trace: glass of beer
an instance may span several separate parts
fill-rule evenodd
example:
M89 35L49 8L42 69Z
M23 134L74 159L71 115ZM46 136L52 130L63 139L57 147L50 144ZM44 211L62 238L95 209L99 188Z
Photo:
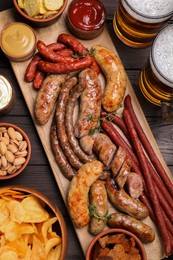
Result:
M163 25L170 19L173 14L173 0L119 0L118 6L114 16L113 22L114 30L117 36L122 42L131 47L138 48L143 48L147 47L151 45L153 40Z
M139 80L139 85L142 92L145 97L152 103L158 106L162 106L162 116L169 119L169 116L173 117L173 24L164 27L158 34L155 38L152 45L148 61L143 67L140 73Z

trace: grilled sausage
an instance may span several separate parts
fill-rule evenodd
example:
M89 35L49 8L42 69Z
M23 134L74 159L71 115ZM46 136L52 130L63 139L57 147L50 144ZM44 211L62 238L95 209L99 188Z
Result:
M111 143L111 142L110 138L106 135L102 133L97 133L95 136L95 138L93 146L93 151L97 154L99 154L102 147L105 143Z
M99 154L99 158L102 163L106 166L109 166L115 154L116 150L117 149L115 145L111 142L112 143L105 143L102 147Z
M116 110L120 105L124 97L125 92L126 88L127 77L124 69L119 57L112 51L100 45L94 45L93 48L95 52L94 57L99 66L104 74L106 78L106 85L102 100L102 104L104 108L107 112L112 112Z
M25 81L30 82L32 82L34 80L35 74L37 70L38 61L41 60L41 57L39 53L37 52L33 57L31 61L29 63L26 69L25 74Z
M147 217L149 214L148 208L140 201L132 198L123 190L125 189L118 189L116 184L114 180L110 178L108 179L107 179L105 184L107 189L108 197L112 204L119 210L126 213L131 216L137 219L141 220Z
M101 108L101 99L102 93L100 81L99 82L98 76L92 69L88 68L80 72L79 76L80 84L86 86L80 98L80 107L79 116L77 121L74 127L74 134L77 138L81 138L83 136L88 135L91 130L95 129L98 123L98 119L100 114Z
M77 157L71 147L69 143L65 128L65 112L66 106L69 96L70 91L77 83L78 82L77 77L72 77L63 84L59 95L57 103L56 112L55 114L56 116L57 134L58 140L63 151L66 157L69 161L72 166L76 169L79 169L83 164Z
M54 119L51 126L50 137L50 143L51 147L55 160L59 167L62 173L67 179L71 180L75 174L76 173L70 165L67 160L60 146L57 138L56 129L56 124Z
M113 175L114 178L117 175L125 160L127 155L126 154L125 150L120 146L119 147L117 151L111 164L111 168Z
M87 136L82 136L84 137L80 138L79 143L80 141L80 145L84 152L89 155L92 155L93 151L93 146L95 138L95 135L85 135Z
M143 243L148 243L153 242L155 238L155 234L152 228L148 225L130 216L124 215L126 214L116 213L112 213L107 223L110 227L116 228L120 228L125 229L131 232L137 236Z
M35 76L33 82L33 87L36 89L40 89L41 85L42 86L45 76L45 75L42 71L38 70L37 70L35 74Z
M144 189L143 185L143 181L142 177L138 174L133 172L131 172L127 175L126 184L125 182L126 188L127 190L129 195L133 198L137 199L138 198L142 195Z
M103 170L103 166L101 162L100 162L96 160L95 161L89 162L85 164L79 169L77 173L73 178L70 184L70 185L67 196L67 204L68 210L74 224L77 228L79 228L83 227L89 223L90 219L89 210L88 206L89 202L88 196L89 190L94 181L96 181L99 177Z
M115 179L116 183L118 184L119 188L123 188L125 184L129 173L130 173L131 165L131 160L128 158L126 158L122 165L122 166L118 174Z
M55 103L59 94L61 84L64 83L67 77L67 75L66 74L58 75L53 75L51 74L46 77L41 87L37 93L37 98L36 96L34 111L37 121L40 125L44 125L49 119L55 105Z
M92 161L92 157L90 157L86 154L84 152L81 148L77 139L74 135L73 124L73 114L76 102L77 102L77 100L80 96L84 90L85 85L84 84L80 84L80 81L79 84L78 84L71 90L69 98L67 103L65 115L65 123L67 136L70 144L73 150L76 155L81 161L85 163L85 162Z
M107 222L108 205L108 201L107 194L104 182L100 180L96 180L92 185L90 189L89 195L90 209L94 211L94 213L93 215L91 211L90 214L91 216L89 224L89 229L90 233L95 235L101 232L104 228Z

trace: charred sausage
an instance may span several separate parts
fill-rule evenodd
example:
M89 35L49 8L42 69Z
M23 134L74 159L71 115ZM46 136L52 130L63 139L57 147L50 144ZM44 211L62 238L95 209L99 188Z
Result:
M62 83L64 83L67 77L67 75L65 74L57 75L53 75L49 74L45 79L41 87L37 93L34 110L35 116L37 120L37 121L40 125L44 125L49 119L55 105L55 103L59 94L60 88Z
M57 138L56 129L56 123L54 119L51 126L50 137L50 143L51 147L55 160L59 167L62 173L67 179L71 180L76 173L72 167L71 167L66 158L60 146Z
M92 69L88 68L79 73L79 78L80 84L85 86L85 89L82 94L80 98L80 102L79 115L78 119L74 127L74 134L77 138L81 138L83 136L88 135L91 130L95 129L98 123L98 119L100 115L101 107L101 101L102 93L100 81L99 82L98 76Z
M119 188L123 188L125 184L129 173L130 173L131 165L131 160L127 157L123 163L121 168L118 174L115 179L116 183L118 184Z
M65 112L66 106L69 96L70 91L77 83L78 82L77 77L72 77L63 84L57 101L56 114L55 112L56 118L57 130L57 134L58 140L63 151L70 163L75 169L79 169L83 164L77 157L71 147L69 143L65 128Z
M107 223L110 227L116 228L120 228L125 229L131 232L137 236L143 243L149 243L153 242L155 238L155 234L152 228L148 225L130 216L124 215L126 214L116 213L112 213L110 216L110 218Z
M78 84L71 90L68 101L66 106L65 119L65 123L67 136L70 144L74 152L79 159L85 163L85 162L92 161L93 158L88 156L81 148L77 139L74 135L73 124L73 114L74 110L77 100L80 96L84 90L85 85L84 84L80 84L80 80Z
M117 175L125 160L127 156L125 150L120 146L119 146L113 160L111 164L111 168L113 175L113 177L117 177L115 176Z
M126 213L131 216L137 219L141 220L147 217L149 214L148 208L140 201L132 198L123 190L125 189L118 189L116 184L114 180L110 178L108 179L107 179L105 184L107 189L108 197L111 202L115 207L121 211Z
M137 199L138 198L142 195L144 189L143 185L143 181L140 175L136 173L132 172L131 172L127 175L127 179L125 184L129 195L133 198Z

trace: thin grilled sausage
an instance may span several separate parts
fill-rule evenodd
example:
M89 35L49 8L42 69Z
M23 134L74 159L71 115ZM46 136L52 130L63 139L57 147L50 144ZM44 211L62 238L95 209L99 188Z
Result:
M59 142L57 138L56 129L56 123L54 119L51 126L50 137L50 143L51 147L55 160L59 167L62 173L67 179L71 180L76 173L72 167L71 167L66 158L59 144Z
M35 89L40 89L41 85L42 86L45 76L45 75L42 71L38 70L37 70L35 74L34 80L33 81L33 85Z
M67 77L67 75L65 74L58 75L50 74L45 78L41 87L37 93L34 110L35 116L37 120L37 121L40 125L44 125L49 119L55 105L60 89L61 84L64 83Z
M73 124L73 114L76 103L78 98L79 98L83 91L85 87L85 85L84 84L80 84L80 82L71 90L70 95L66 106L65 119L65 123L67 136L70 144L73 150L76 155L81 161L85 163L85 162L92 161L93 158L88 156L81 148L77 139L74 135Z
M153 242L155 238L155 234L152 228L148 225L130 216L124 215L126 214L116 213L112 213L107 223L108 223L109 226L113 228L120 228L125 229L131 232L137 236L143 243L149 243Z
M38 67L41 71L49 73L68 73L84 69L90 67L90 66L92 63L92 58L89 56L79 59L75 59L73 60L75 61L66 63L62 62L56 62L58 63L49 62L41 60L38 63Z
M90 208L93 207L94 209L94 215L91 215L89 226L89 229L90 233L95 235L99 233L105 228L107 220L108 208L108 202L107 193L104 182L100 180L96 180L92 185L90 189L89 196Z
M74 134L77 138L81 138L81 137L89 134L91 130L95 129L98 123L98 119L100 115L101 107L101 101L102 93L101 84L99 80L98 76L92 69L88 68L80 72L79 78L80 76L80 84L82 84L86 86L80 98L80 102L79 115L78 119L74 127Z
M41 57L39 53L36 53L33 57L31 61L29 63L26 69L25 74L25 81L28 82L32 82L34 80L35 74L37 70L38 61L41 60Z
M58 98L56 112L56 118L57 130L57 134L58 140L65 155L69 161L72 166L76 169L80 169L83 164L77 157L74 153L69 143L65 128L65 112L66 106L69 96L70 91L77 83L78 82L77 77L73 77L71 78L63 84Z
M131 216L137 219L141 220L147 217L149 214L148 208L140 201L132 198L123 190L125 189L119 189L118 190L117 185L113 179L110 178L106 180L106 183L105 183L109 199L114 206L121 211L126 213Z

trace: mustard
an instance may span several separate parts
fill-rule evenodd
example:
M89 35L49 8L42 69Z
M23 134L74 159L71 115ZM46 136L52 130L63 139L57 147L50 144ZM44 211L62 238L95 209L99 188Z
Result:
M29 54L29 53L33 52L34 47L35 49L35 45L36 39L35 34L31 27L22 23L16 22L17 23L13 23L7 26L2 33L1 40L1 45L3 50L8 56L17 57L22 57Z

